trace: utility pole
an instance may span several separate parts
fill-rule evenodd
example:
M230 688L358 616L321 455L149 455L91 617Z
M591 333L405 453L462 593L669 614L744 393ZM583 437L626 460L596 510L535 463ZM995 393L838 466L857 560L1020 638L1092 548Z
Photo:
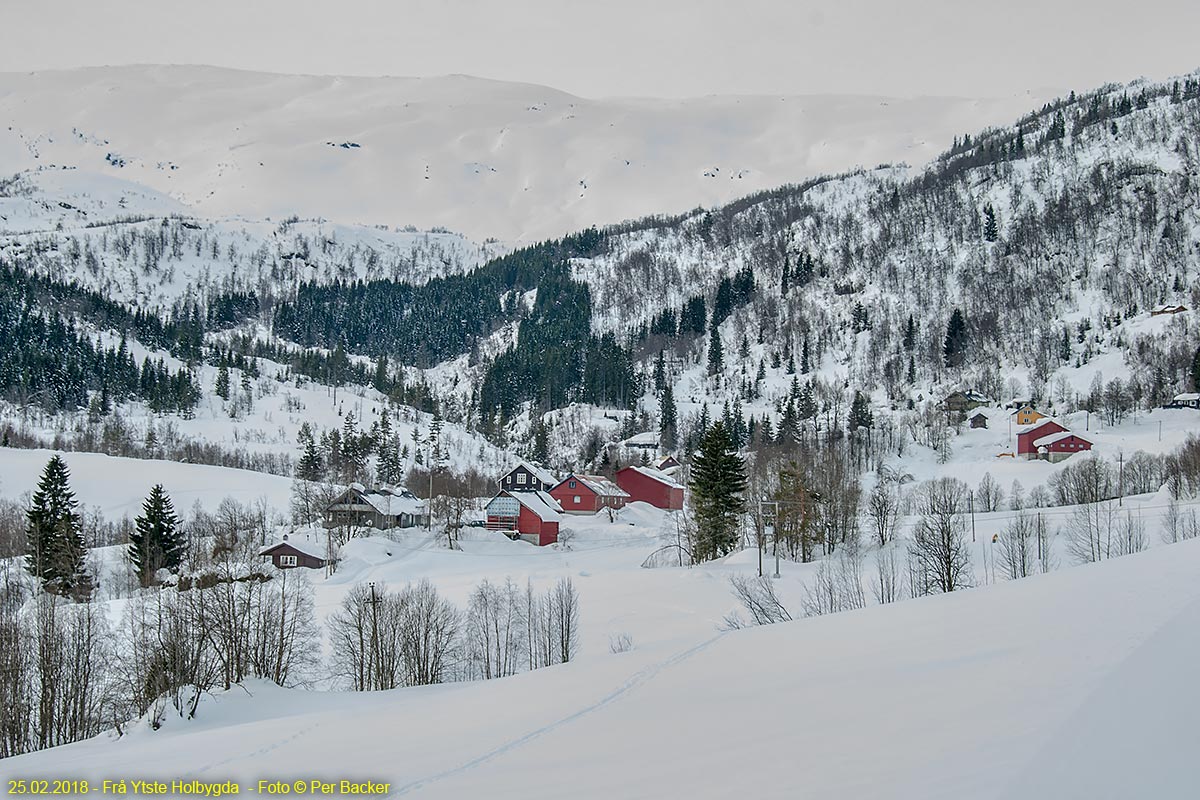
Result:
M973 489L969 493L969 506L971 519L972 541L976 541L976 534L975 517L973 503Z
M369 688L383 689L380 679L381 675L378 646L378 620L377 611L380 600L376 594L375 581L369 582L370 598L367 602L371 607L372 622L371 639L371 659L373 675L373 685Z
M1119 495L1118 493L1119 506L1123 506L1123 451L1119 453Z

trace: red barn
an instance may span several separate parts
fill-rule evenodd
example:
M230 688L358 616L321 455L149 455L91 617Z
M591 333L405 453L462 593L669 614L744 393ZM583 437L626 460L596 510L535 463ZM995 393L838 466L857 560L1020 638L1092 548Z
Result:
M551 490L550 494L559 504L566 513L595 513L607 508L619 509L623 507L629 499L629 494L610 480L601 476L576 474L572 473Z
M1032 443L1037 449L1038 457L1054 462L1062 460L1078 452L1090 451L1093 444L1089 439L1069 431L1063 431L1043 436Z
M1038 439L1066 431L1065 427L1052 420L1044 419L1017 434L1017 455L1026 458L1037 458L1037 447L1035 443Z
M629 466L617 472L616 479L618 486L628 494L631 501L640 501L668 510L678 510L683 508L684 488L672 478L661 471L647 467Z
M518 538L540 546L557 543L562 510L557 501L545 492L511 492L502 490L488 502L486 509L487 517L486 526L488 530L502 531L514 539Z

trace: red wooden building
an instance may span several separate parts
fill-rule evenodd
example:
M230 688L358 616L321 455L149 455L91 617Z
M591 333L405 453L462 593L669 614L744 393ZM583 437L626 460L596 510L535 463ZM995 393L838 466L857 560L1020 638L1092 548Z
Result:
M1093 444L1089 439L1069 431L1064 431L1044 436L1034 441L1038 457L1054 462L1062 460L1078 452L1090 451Z
M647 467L631 466L618 471L616 475L616 482L621 489L628 493L630 501L640 501L668 510L682 510L684 497L684 488L672 478L661 471Z
M1043 419L1034 425L1017 433L1017 457L1032 458L1037 458L1037 447L1035 443L1038 439L1066 431L1065 427L1050 419Z
M612 481L602 476L576 474L572 473L551 490L550 494L559 504L566 513L595 513L607 508L619 509L623 507L629 499L629 495Z
M486 506L486 529L504 532L512 538L528 541L539 546L544 546L557 543L562 510L555 499L545 492L511 492L502 489Z
M328 558L327 544L303 539L296 539L292 540L285 534L282 541L260 548L259 555L265 557L270 557L275 567L282 569L302 567L312 569L320 569L326 567Z

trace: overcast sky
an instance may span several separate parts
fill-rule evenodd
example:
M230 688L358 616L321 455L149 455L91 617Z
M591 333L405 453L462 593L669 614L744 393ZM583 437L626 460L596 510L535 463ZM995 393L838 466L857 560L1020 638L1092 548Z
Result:
M825 93L1007 95L1043 87L1082 89L1141 76L1162 78L1200 68L1200 1L1169 0L998 0L984 4L962 0L580 0L4 0L0 7L0 72L133 63L197 63L280 72L358 75L434 75L456 73L545 84L588 97L620 95L687 96L720 93L794 94Z

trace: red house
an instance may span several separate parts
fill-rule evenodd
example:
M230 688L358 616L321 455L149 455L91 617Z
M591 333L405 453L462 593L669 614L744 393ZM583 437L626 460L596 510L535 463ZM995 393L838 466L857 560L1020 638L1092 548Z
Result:
M562 510L555 499L545 492L510 492L503 489L489 501L486 508L486 529L505 532L510 538L528 541L539 546L545 546L557 542Z
M1038 439L1033 443L1037 450L1038 457L1054 462L1062 460L1078 452L1090 451L1093 444L1089 439L1069 431L1056 432Z
M684 487L669 476L658 470L647 467L631 466L618 471L615 477L618 486L628 494L631 501L640 501L668 510L678 510L683 508Z
M1037 447L1035 443L1038 439L1066 431L1065 427L1050 419L1044 419L1017 434L1017 456L1027 458L1035 458L1037 454Z
M619 509L623 507L629 499L629 494L610 480L601 476L576 474L572 473L551 490L550 494L559 504L566 513L595 513L607 508Z

